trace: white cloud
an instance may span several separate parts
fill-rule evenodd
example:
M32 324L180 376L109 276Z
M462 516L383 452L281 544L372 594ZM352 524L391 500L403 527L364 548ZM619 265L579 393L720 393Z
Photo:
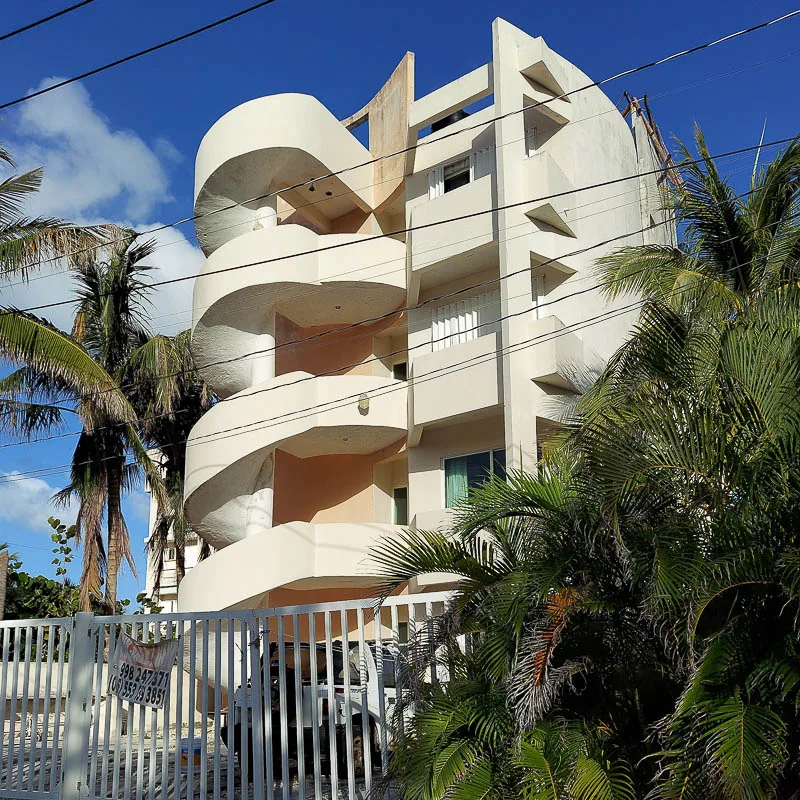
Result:
M3 473L0 482L0 522L12 525L16 529L21 529L28 532L47 534L53 533L47 521L49 516L54 516L71 521L74 515L68 508L57 507L51 500L53 495L60 487L52 486L42 479L28 476L16 477L22 474L15 470L10 472Z
M22 107L15 129L16 139L11 142L11 150L22 169L44 166L44 178L41 190L30 204L29 213L63 217L86 225L112 222L144 232L161 227L162 223L152 221L158 204L171 199L166 165L179 163L184 158L167 139L158 136L151 147L134 132L118 130L93 104L85 87L74 84L30 101ZM153 233L160 247L147 261L157 268L148 274L153 282L195 276L204 262L202 253L181 230L170 228ZM73 286L70 274L58 270L46 269L32 277L29 285L1 286L3 304L24 308L47 305L71 298ZM172 334L190 326L193 279L155 289L151 296L152 328L158 332ZM36 312L67 331L71 328L73 313L71 305L44 308ZM40 83L42 88L58 79L52 78Z
M181 232L174 229L166 229L152 234L160 246L155 253L147 259L147 263L155 267L148 275L149 280L156 282L185 277L190 279L156 288L150 295L151 305L148 310L153 331L172 335L190 326L193 283L192 276L196 275L203 263L204 258L200 250L189 242ZM72 298L74 289L73 279L68 272L45 269L33 275L26 285L17 279L8 286L0 287L3 305L21 308L31 308L60 302ZM74 309L70 304L43 308L33 312L46 318L64 330L71 330ZM136 228L142 231L159 227L159 222Z
M45 173L41 192L31 208L37 212L52 214L75 220L102 214L104 206L111 201L122 201L122 213L131 218L143 219L152 213L158 203L170 200L168 176L159 156L172 161L180 157L173 145L163 138L157 139L155 151L134 132L114 129L107 118L94 108L87 90L78 83L32 100L23 105L16 127L17 141L12 144L15 157L25 168L44 165ZM58 78L48 78L36 88L43 88L56 82Z

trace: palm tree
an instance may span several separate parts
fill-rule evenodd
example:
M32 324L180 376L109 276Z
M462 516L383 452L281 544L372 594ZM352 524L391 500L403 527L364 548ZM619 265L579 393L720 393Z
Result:
M42 318L10 309L0 309L0 351L7 360L21 366L0 382L0 422L5 430L26 438L62 427L66 418L78 417L82 427L72 458L71 483L57 496L62 502L77 498L76 541L84 547L80 603L89 609L92 595L99 597L105 575L105 602L110 609L116 608L117 576L123 559L135 570L121 499L144 473L161 508L166 507L166 496L156 463L151 458L138 429L138 415L127 394L142 378L146 363L140 354L150 341L145 305L150 288L144 278L150 268L143 262L154 250L154 242L138 242L135 231L120 231L105 260L78 263L73 267L76 283L76 313L72 333L64 333ZM164 403L175 402L168 381L162 396ZM101 530L105 516L106 534Z
M474 639L478 676L507 695L516 741L522 745L556 720L604 733L604 746L616 758L619 791L668 798L796 798L800 789L800 560L800 318L797 142L754 178L748 199L740 203L718 174L699 135L702 165L689 167L677 214L685 235L681 248L627 248L602 262L612 292L643 291L647 299L637 328L581 402L558 447L550 450L537 476L514 474L474 490L457 515L451 535L415 531L381 544L374 553L390 591L421 572L451 572L459 578L449 619L425 653L463 633ZM459 720L465 677L455 673L455 680L440 693L439 714L415 721L417 741L430 742L428 763L469 774L474 752L482 753L482 731L451 726L436 733L443 720ZM578 764L566 790L559 793L555 783L527 796L524 782L546 761L540 746L524 768L518 797L603 797L610 778ZM401 784L418 785L425 766L402 756L392 765ZM455 789L430 779L427 797L457 796ZM591 782L592 791L577 791L577 780ZM520 766L501 751L506 770Z
M45 258L56 258L63 254L76 254L72 257L89 258L98 245L106 242L113 231L110 226L77 227L58 219L41 217L30 218L24 215L25 202L39 191L43 175L42 169L36 169L17 175L10 175L0 182L0 269L5 276L17 275L25 277L30 269L38 267ZM14 162L9 152L0 146L0 164L14 168Z
M702 131L697 127L695 137L699 159L693 157L684 144L677 143L684 158L679 165L684 184L667 199L668 209L674 214L682 239L680 246L654 245L624 247L598 261L599 277L610 299L630 292L661 303L676 311L721 315L737 312L767 292L797 278L800 270L800 227L798 223L798 192L800 188L800 138L796 139L766 167L754 170L749 191L741 197L725 179L711 157Z
M185 573L185 548L191 529L184 515L183 487L186 464L186 442L193 426L214 403L216 397L197 372L190 350L190 331L186 330L173 337L155 335L138 351L131 362L132 369L139 377L130 397L139 414L143 436L149 444L157 448L159 464L168 500L167 507L159 511L148 541L148 549L155 561L154 587L158 592L163 566L165 549L171 534L175 548L177 579L179 585Z

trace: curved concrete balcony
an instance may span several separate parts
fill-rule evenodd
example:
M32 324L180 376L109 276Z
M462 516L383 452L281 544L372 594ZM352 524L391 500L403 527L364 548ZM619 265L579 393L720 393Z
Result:
M372 160L369 152L316 98L301 94L279 94L249 101L231 110L216 122L204 137L198 151L195 172L195 213L201 215L236 203L241 205L196 220L196 227L203 249L208 254L225 242L239 235L259 217L258 207L270 204L267 200L251 202L252 198L277 191L295 208L311 204L315 213L333 219L353 210L371 211L373 207L373 170L371 165L349 169ZM349 170L298 189L289 188L305 181L344 170Z
M276 448L300 458L323 455L373 453L405 437L407 429L407 391L405 382L377 376L355 375L315 377L303 372L293 372L267 381L216 405L194 426L188 440L185 485L185 510L192 527L217 550L244 538L254 510L254 498L264 466ZM370 398L367 410L359 407L358 398L362 394Z
M338 234L320 235L300 225L280 225L250 232L228 242L209 257L195 283L192 349L195 360L206 381L223 397L242 391L252 384L253 360L246 355L265 349L264 336L269 313L274 310L302 327L324 324L345 325L390 312L402 306L406 297L405 280L405 245L399 241L360 234ZM227 268L276 258L281 260L225 272ZM241 360L217 363L232 358Z
M377 523L326 523L292 522L277 526L262 534L242 540L215 554L189 571L181 584L179 592L179 610L197 612L264 607L269 604L268 593L276 588L310 589L321 585L341 589L369 587L377 582L376 576L369 574L369 551L383 537L393 535L404 529L400 526Z

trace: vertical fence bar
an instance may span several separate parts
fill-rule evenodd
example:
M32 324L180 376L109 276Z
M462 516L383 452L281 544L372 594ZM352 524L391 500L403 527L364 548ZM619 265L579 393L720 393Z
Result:
M286 678L285 622L283 615L278 615L277 642L280 720L281 746L281 774L282 792L284 800L288 800L291 781L289 770L289 742L288 709Z
M247 627L243 617L240 621L240 688L241 686L239 756L241 772L242 793L244 797L249 796L250 759L250 718L251 690L248 671L249 657L249 647L247 639Z
M17 703L18 689L18 676L20 660L20 642L22 630L20 627L14 629L14 644L13 667L11 691L11 702L9 716L9 739L6 766L6 786L8 790L12 789L13 768L16 752L15 738L16 730Z
M355 800L355 770L353 746L353 734L350 681L350 652L348 636L348 612L343 608L340 612L342 641L343 662L344 707L347 769L348 792L350 800Z
M365 638L363 606L359 606L356 613L359 645L359 679L361 703L362 737L362 754L366 793L370 793L372 780L371 771L372 767L371 762L372 737L371 732L368 683L369 679L368 670L368 652Z
M437 657L435 634L433 618L433 610L431 602L425 602L426 628L428 640L428 646L430 658L431 681L433 685L438 683Z
M146 723L146 708L143 704L139 706L139 716L137 749L136 770L136 796L137 800L143 800L144 780L144 751ZM148 623L143 621L139 627L140 631L137 641L146 641L149 637L148 631L149 627Z
M43 624L36 627L36 642L34 668L34 690L31 705L31 741L28 753L28 774L27 789L30 793L34 790L35 772L37 764L36 758L40 736L39 731L39 705L41 701L41 688L42 658L44 643L45 626ZM43 770L43 764L39 763L39 771Z
M120 783L124 776L122 744L123 710L123 702L120 696L117 696L117 700L115 705L116 719L114 770L112 785L112 793L114 800L119 797ZM131 724L130 715L126 715L126 744L125 748L127 752L127 732ZM119 638L124 631L121 624L114 626Z
M74 623L70 622L62 627L59 645L57 680L57 694L56 701L57 709L54 720L54 732L51 756L50 771L49 791L53 792L61 778L61 758L59 758L59 750L61 738L61 715L66 712L66 701L63 690L64 666L66 659L66 652L68 644L72 637Z
M330 753L329 760L330 766L331 794L334 799L338 798L338 764L337 741L337 729L338 711L335 690L335 683L336 677L334 665L332 639L331 611L325 610L324 615L325 645L326 657L326 673L328 704L328 733Z
M309 663L310 671L310 689L311 709L312 757L314 788L314 799L322 797L322 768L320 742L320 734L318 677L317 649L314 611L308 614L308 634L310 653Z
M181 620L176 623L176 633L180 641L180 645L178 649L178 655L176 695L175 732L175 746L173 758L173 800L177 800L180 796L182 783L181 748L183 732L183 700L185 645L185 622Z
M11 626L0 628L0 634L2 638L2 674L0 677L0 697L2 701L0 704L0 788L3 783L2 764L7 763L8 755L5 751L6 749L6 737L5 733L6 725L6 708L8 667L11 655L11 642L15 635L15 629Z
M263 706L260 634L256 621L255 613L246 620L248 632L250 670L252 689L252 701L251 705L252 715L253 767L254 800L264 800L264 791L265 787L264 770L265 749L263 721L261 717Z
M190 623L189 678L189 693L187 713L188 735L187 784L187 798L194 798L195 794L194 785L194 755L195 733L196 688L197 680L196 676L197 646L197 628L199 623L195 621Z
M201 697L201 727L202 731L200 743L201 753L200 792L201 800L206 800L208 795L207 742L208 696L209 670L209 619L204 619L203 625L201 673L200 688L202 692Z
M95 625L94 634L96 640L95 649L96 666L95 671L93 699L92 736L90 743L91 755L89 778L89 784L93 794L96 790L96 785L99 744L100 705L102 696L103 659L103 652L105 644L105 625Z
M381 762L381 773L385 776L388 770L387 724L385 676L384 650L382 640L383 607L379 606L376 611L373 620L375 635L375 641L378 699L379 733L380 738L379 742ZM398 664L395 659L394 675L395 679L395 692L396 692Z
M47 765L46 754L49 736L51 711L53 658L53 650L55 646L55 625L49 624L47 631L47 646L45 694L43 706L43 716L41 744L39 751L39 773L37 790L40 794L44 793L45 779L45 769ZM5 703L5 694L3 691L0 695L3 706ZM2 725L0 721L0 737L2 734Z
M271 667L269 654L270 642L270 630L269 617L265 616L262 620L262 631L261 662L258 667L262 675L263 697L262 709L265 734L264 739L266 800L273 800L275 780L273 756L274 752L272 712L273 708L273 691Z
M302 645L299 628L299 614L292 614L293 649L294 681L297 759L298 789L299 800L305 800L305 773L304 740L303 689L302 668Z
M158 714L159 709L155 707L149 708L150 722L150 735L148 773L148 787L147 794L148 800L152 800L155 789L155 779L157 767L157 751ZM151 621L151 627L152 631L151 636L154 643L161 642L161 623L157 618Z
M163 712L162 732L161 791L162 798L168 795L169 780L170 727L170 719L172 708L171 698L173 685L172 679L169 684L169 689L166 694ZM165 637L172 640L174 632L172 620L168 620L165 624ZM174 669L174 664L170 663L170 674ZM151 788L151 795L149 800L153 800L153 791Z
M400 643L398 609L397 604L393 603L390 608L391 637L396 656L398 667L403 656ZM398 674L396 678L395 701L395 713L397 721L398 732L402 737L404 729L404 711L402 707L403 701L403 687Z
M100 797L107 797L109 772L109 765L111 746L111 726L112 706L115 701L110 694L106 694L105 704L103 746L103 756L101 770L101 780ZM108 623L108 657L106 677L106 684L110 676L110 662L113 657L116 644L116 626L112 623ZM117 719L117 727L119 724L119 719ZM115 754L115 765L117 759Z
M139 705L139 715L136 767L136 796L137 800L143 800L144 780L144 751L146 723L146 707L143 705ZM142 621L139 626L139 632L138 637L133 637L139 641L147 641L148 635L149 623Z
M132 766L133 760L132 756L133 738L134 716L134 704L128 700L127 704L126 727L125 762L124 773L124 791L126 800L131 799ZM132 638L136 639L135 626L132 622L128 627L128 632Z
M235 736L234 723L235 719L234 706L235 683L234 660L234 650L236 633L234 618L227 619L227 754L227 798L234 798L234 780L235 776L234 757L234 740Z
M25 748L28 731L28 713L30 668L33 634L34 628L28 624L25 628L25 641L21 703L20 708L20 719L19 746L17 754L16 785L18 791L22 790L24 778Z
M222 657L222 619L218 617L215 621L214 664L214 712L213 716L214 726L213 780L213 786L214 798L219 798L221 790L220 751L218 746L220 725L220 713L222 700L221 691Z

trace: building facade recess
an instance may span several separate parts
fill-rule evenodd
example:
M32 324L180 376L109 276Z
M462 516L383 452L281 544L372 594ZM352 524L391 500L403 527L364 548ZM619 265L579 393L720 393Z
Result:
M628 332L636 313L610 314L585 328L582 324L632 301L608 305L596 288L593 261L621 244L672 241L659 205L659 163L635 113L632 128L604 93L596 87L559 97L592 81L537 38L498 18L492 25L492 60L423 97L414 99L414 56L408 53L375 98L348 119L339 122L317 99L297 93L253 99L223 116L202 139L196 161L196 228L207 260L194 290L192 347L201 373L222 399L194 428L187 445L186 514L194 529L216 551L186 574L177 597L181 612L277 606L368 596L375 584L367 556L375 541L410 527L430 529L446 525L450 508L477 483L508 468L533 469L565 406L581 387L580 377L601 368ZM410 587L411 591L446 582L447 576L429 576ZM624 233L620 242L574 254Z

